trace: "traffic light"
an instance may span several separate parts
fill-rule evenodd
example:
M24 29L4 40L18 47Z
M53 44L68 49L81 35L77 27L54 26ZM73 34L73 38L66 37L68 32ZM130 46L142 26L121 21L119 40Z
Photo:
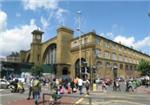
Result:
M87 73L90 73L90 67L87 67Z
M93 73L96 73L96 69L97 68L93 67L92 68Z

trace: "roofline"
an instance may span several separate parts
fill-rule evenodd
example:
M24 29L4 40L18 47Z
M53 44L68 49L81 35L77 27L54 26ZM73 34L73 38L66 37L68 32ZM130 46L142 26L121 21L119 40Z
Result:
M94 34L97 36L109 41L116 44L124 47L134 51L136 52L147 56L150 57L150 55L144 53L137 50L124 45L116 42L112 40L106 38L97 34Z
M146 55L146 56L150 57L150 55L147 54L139 51L137 50L124 45L116 42L112 40L106 38L97 34L94 32L89 32L87 33L86 33L82 35L81 34L81 38L89 35L95 35L96 36L104 39L111 42L124 47L136 52L142 54L142 55ZM79 39L79 36L75 38L70 41L73 41L77 39Z
M56 38L58 37L56 36L55 36L51 38L42 43L43 44L47 43L48 42L55 39Z

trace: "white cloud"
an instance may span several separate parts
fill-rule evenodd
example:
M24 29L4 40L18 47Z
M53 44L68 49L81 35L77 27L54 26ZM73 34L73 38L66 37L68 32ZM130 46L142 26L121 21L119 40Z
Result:
M100 33L99 35L104 37L106 35L104 33Z
M116 36L114 39L114 41L122 44L130 47L130 46L134 46L135 40L133 36L131 37L127 37L119 35L120 36Z
M6 28L7 22L7 15L4 11L0 10L0 33Z
M137 50L141 50L143 53L143 51L148 54L150 54L150 36L146 36L146 37L140 40L136 41L135 42L135 38L133 36L129 37L124 37L126 36L118 35L120 36L116 36L114 39L114 41L120 43L129 47L131 47L131 46Z
M45 19L42 15L41 18L41 20L40 18L42 25L44 31L49 25L48 19L47 21L46 18Z
M58 5L58 0L23 0L24 8L27 10L33 10L34 11L39 8L50 9L56 9Z
M143 39L135 43L135 47L139 49L140 48L146 47L150 48L150 36L148 36Z
M57 19L59 24L62 25L66 24L63 22L65 22L65 18L64 17L65 13L67 13L67 10L60 8L58 8L55 15L56 15L56 19Z
M113 39L114 36L112 32L108 32L107 34L106 32L106 35L109 39Z
M0 33L0 43L1 41L0 48L0 56L6 56L12 52L13 51L17 51L19 52L21 50L26 50L30 48L30 44L32 40L32 37L31 32L38 27L35 24L35 20L33 19L31 19L29 24L23 25L24 26L17 27L10 29L3 29ZM2 11L1 12L0 19L2 15L4 17L6 18L2 18L0 24L1 22L0 26L3 27L7 23L7 14Z
M48 18L43 17L42 15L41 20L41 22L43 26L43 29L46 29L49 25L49 23L52 17L54 17L57 21L59 25L64 25L65 21L65 17L64 14L67 13L67 10L63 9L64 8L59 7L59 0L23 0L23 3L25 10L29 10L36 11L38 9L43 9L48 10L46 11L51 13L49 14Z

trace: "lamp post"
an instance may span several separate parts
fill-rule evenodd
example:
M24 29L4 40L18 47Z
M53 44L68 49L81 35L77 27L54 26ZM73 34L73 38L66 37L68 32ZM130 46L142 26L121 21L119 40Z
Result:
M82 66L81 62L81 58L82 54L81 49L82 46L80 45L82 44L81 40L81 36L80 31L81 33L80 28L80 24L81 18L80 20L81 12L82 11L77 11L77 16L78 16L77 20L78 22L78 26L77 30L79 33L79 67L80 71L79 69L80 74L79 75L81 79L81 64Z

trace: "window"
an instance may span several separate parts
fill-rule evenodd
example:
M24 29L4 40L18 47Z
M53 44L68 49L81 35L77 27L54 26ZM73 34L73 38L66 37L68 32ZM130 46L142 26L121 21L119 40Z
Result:
M111 66L110 62L106 62L105 64L106 68L112 67Z
M105 50L104 56L105 58L110 59L110 53L106 51Z
M99 38L96 38L95 42L96 40L96 45L99 45L100 43L100 42Z
M117 60L117 57L115 53L112 54L112 59L115 60Z
M114 43L112 46L112 49L116 50L114 49L116 49L116 45Z
M126 53L126 49L124 47L124 53Z
M122 55L119 55L119 61L123 61L123 59Z
M122 47L120 46L118 46L119 52L123 51L122 50Z
M95 51L96 57L101 57L102 55L102 53L100 49L96 49Z
M120 64L120 68L122 71L123 67L123 64Z
M84 44L88 43L88 38L86 38L88 37L84 38Z
M97 68L101 68L102 67L102 63L103 62L99 61L97 63Z
M126 62L128 62L128 59L125 55L124 60Z
M125 68L125 70L129 70L129 67L126 63Z
M107 42L105 42L104 46L106 47L104 48L109 48L109 43Z
M133 70L133 68L131 64L130 66L130 70Z

